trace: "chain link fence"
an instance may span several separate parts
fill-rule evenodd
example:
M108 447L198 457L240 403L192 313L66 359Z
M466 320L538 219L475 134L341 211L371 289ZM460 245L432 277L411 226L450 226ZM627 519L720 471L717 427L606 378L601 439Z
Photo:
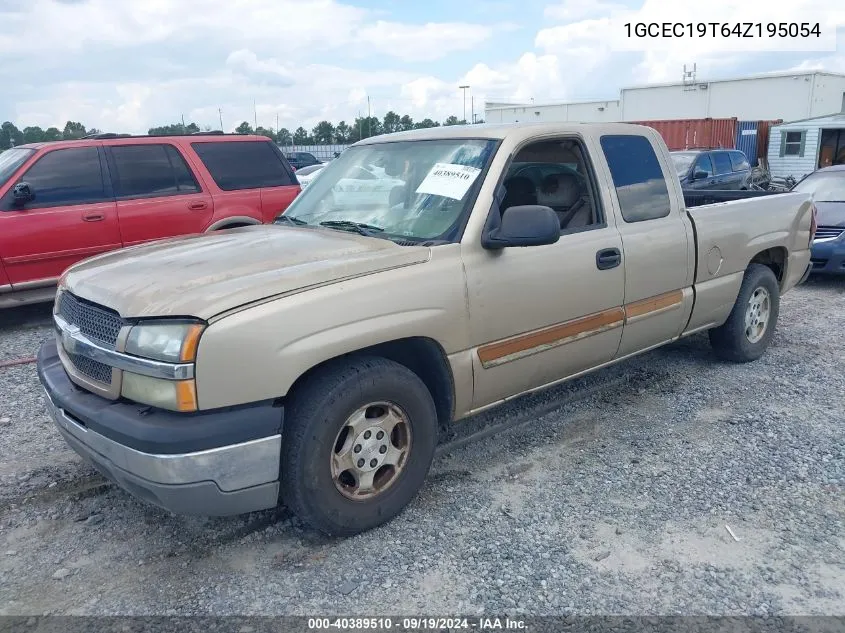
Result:
M308 145L301 145L279 144L280 148L285 154L295 152L306 152L311 154L321 161L328 161L334 158L349 146L349 144L330 144Z

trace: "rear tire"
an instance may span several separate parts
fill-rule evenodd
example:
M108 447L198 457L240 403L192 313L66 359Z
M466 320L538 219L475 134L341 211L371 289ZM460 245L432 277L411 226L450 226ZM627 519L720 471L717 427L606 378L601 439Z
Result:
M350 536L376 527L396 517L418 493L427 475L434 456L438 435L437 413L431 394L418 376L401 364L379 357L358 357L337 362L321 370L295 389L286 410L281 461L281 500L302 520L312 528L333 536Z
M721 326L710 330L709 334L711 345L718 356L723 359L739 363L748 362L759 359L771 343L775 331L779 310L779 289L778 282L772 270L765 265L753 263L747 268L734 306L726 322Z

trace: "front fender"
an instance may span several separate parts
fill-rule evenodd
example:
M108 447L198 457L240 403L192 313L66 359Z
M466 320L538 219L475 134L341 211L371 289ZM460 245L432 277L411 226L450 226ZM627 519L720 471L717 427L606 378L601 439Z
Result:
M456 244L452 256L434 257L428 262L394 269L312 289L293 295L272 300L226 315L210 324L202 336L197 353L197 391L200 408L207 409L284 397L299 377L325 361L378 344L413 337L433 339L448 356L468 348L469 330L464 274ZM459 376L455 376L456 383L464 384Z

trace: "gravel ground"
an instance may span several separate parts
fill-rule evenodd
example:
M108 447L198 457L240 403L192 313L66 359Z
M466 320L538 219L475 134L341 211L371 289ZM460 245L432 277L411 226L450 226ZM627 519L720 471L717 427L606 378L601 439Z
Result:
M327 539L302 530L284 509L225 519L179 518L135 500L104 481L69 450L48 421L33 364L0 370L0 615L65 614L187 615L192 614L481 614L845 614L845 429L841 412L845 399L845 280L811 280L783 298L779 328L772 349L758 362L738 366L715 361L705 336L696 336L460 424L453 442L442 446L425 489L403 515L380 529L346 540ZM50 335L48 307L0 313L0 361L33 354L42 339ZM463 443L469 434L511 421L515 428Z

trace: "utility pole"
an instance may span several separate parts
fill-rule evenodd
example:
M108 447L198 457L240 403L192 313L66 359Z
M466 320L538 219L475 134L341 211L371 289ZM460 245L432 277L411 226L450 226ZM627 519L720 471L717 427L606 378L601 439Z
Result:
M458 87L463 91L463 121L466 122L466 90L471 87L468 85L463 85Z
M257 110L255 98L254 100L254 130L257 129Z
M372 136L371 131L371 115L370 98L368 94L367 98L368 108L368 137Z
M222 110L223 109L219 108L218 108L219 118L220 124L220 128L222 132L223 130Z
M181 118L183 131L184 131L185 125L184 120L184 116L182 113Z
M276 134L278 138L279 130L279 116L277 112L276 117Z
M474 95L471 95L471 120L472 124L475 124L474 102Z

